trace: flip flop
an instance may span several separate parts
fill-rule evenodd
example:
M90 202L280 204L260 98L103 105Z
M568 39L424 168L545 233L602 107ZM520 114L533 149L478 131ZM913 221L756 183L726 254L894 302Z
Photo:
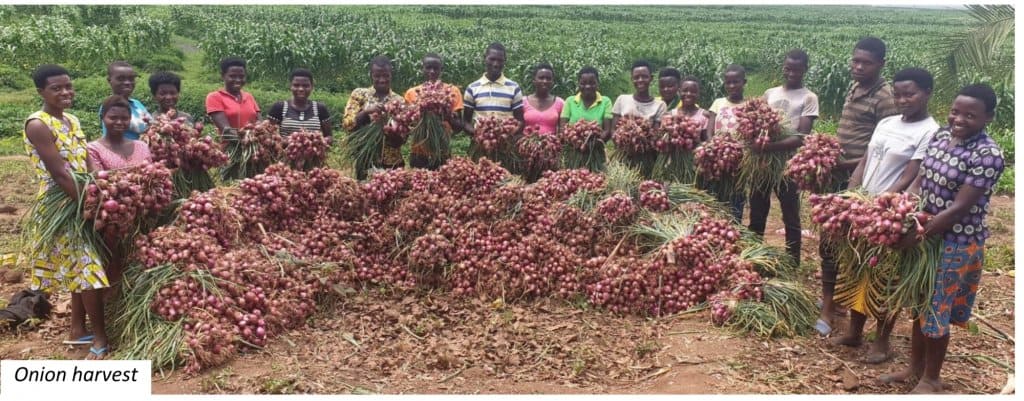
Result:
M108 347L104 346L99 348L98 349L94 347L90 347L89 352L90 354L95 356L92 360L97 360L104 359L108 352Z
M91 344L94 337L91 333L81 337L75 340L65 340L61 343L68 345L84 345Z
M818 319L815 324L814 328L823 336L828 336L832 331L831 326L825 321L821 319Z

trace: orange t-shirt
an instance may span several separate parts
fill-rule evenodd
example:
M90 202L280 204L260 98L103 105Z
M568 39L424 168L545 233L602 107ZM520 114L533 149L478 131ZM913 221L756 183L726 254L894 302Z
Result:
M452 107L452 111L457 113L463 109L463 105L462 94L460 90L457 86L444 83L442 84L448 87L451 93ZM405 92L404 97L407 103L414 104L416 101L419 89L422 87L422 84L409 89ZM425 146L421 145L413 144L410 149L410 153L425 156L430 156L429 152L426 150ZM441 121L449 135L452 133L452 128L447 121Z

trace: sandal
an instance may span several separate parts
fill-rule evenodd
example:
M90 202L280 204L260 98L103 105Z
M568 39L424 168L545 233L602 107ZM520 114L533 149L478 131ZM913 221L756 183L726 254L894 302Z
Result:
M828 336L832 331L832 327L827 322L822 319L818 319L815 324L814 328L818 331L821 336Z
M87 360L100 360L105 359L108 354L108 346L104 346L99 348L91 347L90 346L89 353L86 357Z
M94 334L88 334L74 340L66 340L62 341L63 344L68 345L84 345L91 344L94 337Z

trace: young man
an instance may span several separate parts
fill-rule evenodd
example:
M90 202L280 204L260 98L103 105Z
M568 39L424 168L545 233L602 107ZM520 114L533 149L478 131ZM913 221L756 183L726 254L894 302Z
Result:
M666 105L668 110L675 110L679 105L680 101L679 88L681 80L681 74L676 68L667 67L660 70L658 83L659 91L659 96L655 99L663 101Z
M796 134L784 139L765 145L763 149L754 149L754 151L791 154L802 145L804 136L810 133L814 122L818 115L818 96L803 85L803 78L808 68L809 58L805 50L795 49L787 53L783 63L782 72L785 81L783 85L768 89L764 94L764 98L771 107L783 111L787 123ZM800 264L801 236L801 226L799 210L799 196L796 184L785 180L776 188L750 188L750 229L760 235L764 234L771 203L771 196L774 191L780 204L784 226L787 252L796 264Z
M422 60L422 72L426 82L439 82L451 92L452 114L445 117L443 124L449 136L456 130L463 130L463 123L457 116L463 109L462 93L457 86L445 83L441 79L443 71L443 61L437 53L427 53ZM424 145L413 144L410 150L410 166L414 168L423 168L435 170L445 163L449 155L432 155ZM424 85L421 84L406 91L404 95L405 101L411 104L416 102L420 88Z
M848 91L837 130L837 135L843 151L842 160L836 169L833 192L847 188L850 175L863 158L876 126L882 119L899 113L894 101L893 90L887 81L880 76L885 63L886 46L879 38L867 37L856 43L851 59L850 70L853 81ZM823 336L831 333L832 317L835 311L833 299L836 279L838 272L833 249L831 245L825 241L821 241L819 251L821 257L822 307L820 315L815 327Z
M135 87L137 75L131 65L124 61L116 61L108 65L107 74L107 80L110 87L112 95L116 95L126 98L131 108L131 120L129 128L124 134L125 138L135 140L139 139L140 135L146 131L148 124L146 121L152 117L143 104L138 100L131 97ZM99 112L102 135L106 135L106 126L102 119L103 111L101 106Z
M475 134L475 122L477 117L493 115L502 116L510 116L519 121L519 127L517 131L521 131L524 125L523 118L523 94L519 85L502 74L506 59L506 52L504 46L500 43L494 42L487 47L484 57L485 73L481 78L468 85L463 97L463 119L465 123L464 130L471 136Z

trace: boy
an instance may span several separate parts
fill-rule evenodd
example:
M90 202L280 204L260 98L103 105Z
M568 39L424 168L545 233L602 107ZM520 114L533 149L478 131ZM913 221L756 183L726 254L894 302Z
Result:
M521 132L524 126L523 117L523 94L519 85L502 74L506 59L506 52L502 43L494 42L487 47L484 57L485 73L481 78L468 85L463 97L463 119L465 123L464 130L471 136L475 134L475 117L492 115L505 116L511 116L520 122L517 132Z
M449 154L437 155L431 155L424 145L413 144L410 150L410 166L414 168L425 168L434 171L444 164ZM457 86L441 82L442 85L451 91L452 114L445 116L444 126L449 136L456 130L461 130L463 126L462 122L457 116L463 109L463 101L461 92ZM422 60L422 71L426 82L440 82L443 71L443 61L437 53L427 53ZM424 85L420 85L409 89L405 92L404 97L407 103L414 104L417 100L419 89Z

